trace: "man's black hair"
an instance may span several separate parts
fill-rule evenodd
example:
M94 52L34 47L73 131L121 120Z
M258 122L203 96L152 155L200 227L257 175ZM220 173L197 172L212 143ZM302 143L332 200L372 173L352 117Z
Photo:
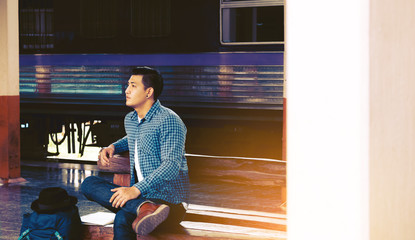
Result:
M163 79L160 73L160 72L155 69L148 67L144 66L146 67L137 67L132 70L132 75L142 75L143 77L142 81L145 88L146 89L151 86L154 90L154 100L157 100L163 89Z

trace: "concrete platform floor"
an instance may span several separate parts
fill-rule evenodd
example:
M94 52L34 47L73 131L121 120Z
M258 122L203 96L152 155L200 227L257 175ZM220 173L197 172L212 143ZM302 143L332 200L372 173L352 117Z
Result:
M67 190L69 194L78 198L78 206L81 216L98 211L107 211L97 204L86 199L79 190L81 182L88 176L93 175L102 177L110 181L112 180L112 174L98 171L97 166L93 164L75 163L66 163L39 161L21 161L21 175L27 182L0 185L0 240L6 240L17 239L19 235L22 218L23 214L33 211L30 208L32 201L38 198L38 195L41 189L47 187L61 187ZM276 187L267 187L249 186L237 184L213 182L193 182L191 179L191 190L190 203L209 206L277 213L286 213L279 207L281 204L280 188Z

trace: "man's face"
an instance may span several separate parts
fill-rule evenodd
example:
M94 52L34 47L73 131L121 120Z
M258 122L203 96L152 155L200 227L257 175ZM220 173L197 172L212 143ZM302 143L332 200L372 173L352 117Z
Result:
M126 105L135 109L138 107L142 106L142 104L148 100L146 97L147 96L147 92L144 88L142 81L143 76L141 75L132 75L129 80L127 89L125 90L126 98Z

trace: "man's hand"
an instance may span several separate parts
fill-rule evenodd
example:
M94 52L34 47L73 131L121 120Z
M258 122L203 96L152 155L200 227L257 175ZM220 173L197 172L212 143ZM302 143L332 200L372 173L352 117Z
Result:
M115 149L114 145L111 144L111 145L105 148L102 148L98 156L98 160L99 160L101 165L104 166L108 166L109 164L109 159L113 157Z
M111 205L116 208L124 206L126 202L132 199L136 198L141 194L139 189L133 186L131 187L120 187L112 189L110 190L114 193L111 198L109 202L113 204Z

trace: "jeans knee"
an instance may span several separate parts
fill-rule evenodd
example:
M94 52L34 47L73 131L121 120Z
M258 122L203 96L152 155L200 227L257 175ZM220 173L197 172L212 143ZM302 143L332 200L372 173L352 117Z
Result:
M96 182L97 177L93 176L88 176L90 177L85 178L83 182L81 184L81 188L80 188L82 193L88 198L89 192L94 189L93 187L93 183Z

